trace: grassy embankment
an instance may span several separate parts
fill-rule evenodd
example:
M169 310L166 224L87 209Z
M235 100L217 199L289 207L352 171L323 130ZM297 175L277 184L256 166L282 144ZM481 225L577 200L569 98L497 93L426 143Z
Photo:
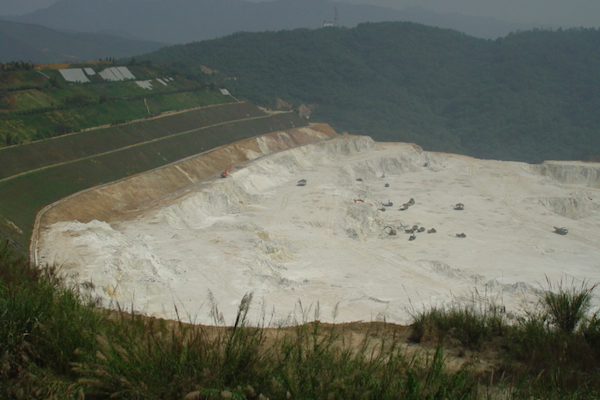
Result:
M510 326L497 308L479 310L473 307L435 309L416 315L412 328L383 323L327 325L318 322L318 310L293 327L269 326L266 317L258 327L249 326L247 316L251 295L242 299L237 317L230 327L209 327L187 324L188 315L179 321L166 321L98 308L94 299L86 295L85 288L66 287L52 268L43 270L31 268L25 259L16 259L5 251L0 251L0 358L0 398L116 399L378 399L594 399L600 392L600 326L598 318L585 316L594 287L550 286L548 292L540 298L540 307ZM450 369L447 356L458 353L463 359L462 366ZM491 367L484 370L476 368L478 359L491 361ZM217 305L213 305L214 316L218 315Z
M0 176L7 179L0 181L0 233L16 242L23 252L27 252L35 216L46 205L82 190L156 168L210 149L239 140L267 133L307 125L305 121L293 113L266 115L253 105L245 102L199 109L185 113L175 114L141 122L85 132L0 150L0 157L6 161L0 169Z

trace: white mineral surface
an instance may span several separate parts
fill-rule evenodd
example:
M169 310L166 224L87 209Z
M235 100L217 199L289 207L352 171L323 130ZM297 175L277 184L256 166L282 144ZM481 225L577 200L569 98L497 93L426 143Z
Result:
M399 323L410 323L411 314L432 306L441 306L459 302L485 308L496 305L506 308L507 315L517 315L535 304L538 293L548 288L547 281L572 285L600 282L600 165L575 162L548 162L541 165L476 159L457 155L425 152L411 144L376 143L367 137L343 136L332 140L311 144L263 157L233 170L228 178L205 181L160 202L144 212L113 222L60 222L43 229L39 249L40 260L60 265L63 273L87 287L109 307L122 307L155 316L202 323L233 323L241 299L247 292L255 295L249 317L252 322L276 324L315 318L329 322L384 320ZM413 241L405 230L415 226L426 228ZM567 227L568 235L554 234L554 227ZM412 198L415 204L404 210L399 209ZM463 211L453 210L456 203L464 204ZM300 179L306 179L306 186L296 186ZM398 235L387 234L395 228Z

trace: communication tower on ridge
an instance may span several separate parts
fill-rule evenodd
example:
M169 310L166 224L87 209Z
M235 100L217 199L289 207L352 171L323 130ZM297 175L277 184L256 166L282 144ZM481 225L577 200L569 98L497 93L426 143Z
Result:
M334 20L332 21L324 21L323 23L323 27L338 27L339 24L337 7L335 7L334 10Z

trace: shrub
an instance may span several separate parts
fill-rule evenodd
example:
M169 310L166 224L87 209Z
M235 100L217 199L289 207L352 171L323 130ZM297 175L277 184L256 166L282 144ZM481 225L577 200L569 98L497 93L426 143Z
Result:
M565 287L562 279L558 285L554 285L547 279L549 289L544 295L542 299L543 304L549 316L549 324L556 329L564 333L572 333L586 316L590 308L594 290L597 285L589 287L587 282L584 280L579 287L574 286L572 282L570 287Z
M503 333L505 326L504 317L498 308L492 306L486 309L478 308L472 305L451 305L453 306L439 308L435 307L417 314L413 316L414 325L412 339L418 342L425 338L429 337L436 340L443 340L449 338L458 339L462 345L469 347L473 346L476 347L480 345L484 339L488 339L494 335L498 335Z

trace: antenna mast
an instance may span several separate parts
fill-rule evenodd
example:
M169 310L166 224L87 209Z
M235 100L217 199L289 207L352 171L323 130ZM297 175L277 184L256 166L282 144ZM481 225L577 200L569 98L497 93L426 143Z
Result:
M339 23L338 16L338 11L336 6L334 9L335 10L334 13L334 27L338 27L338 21Z

